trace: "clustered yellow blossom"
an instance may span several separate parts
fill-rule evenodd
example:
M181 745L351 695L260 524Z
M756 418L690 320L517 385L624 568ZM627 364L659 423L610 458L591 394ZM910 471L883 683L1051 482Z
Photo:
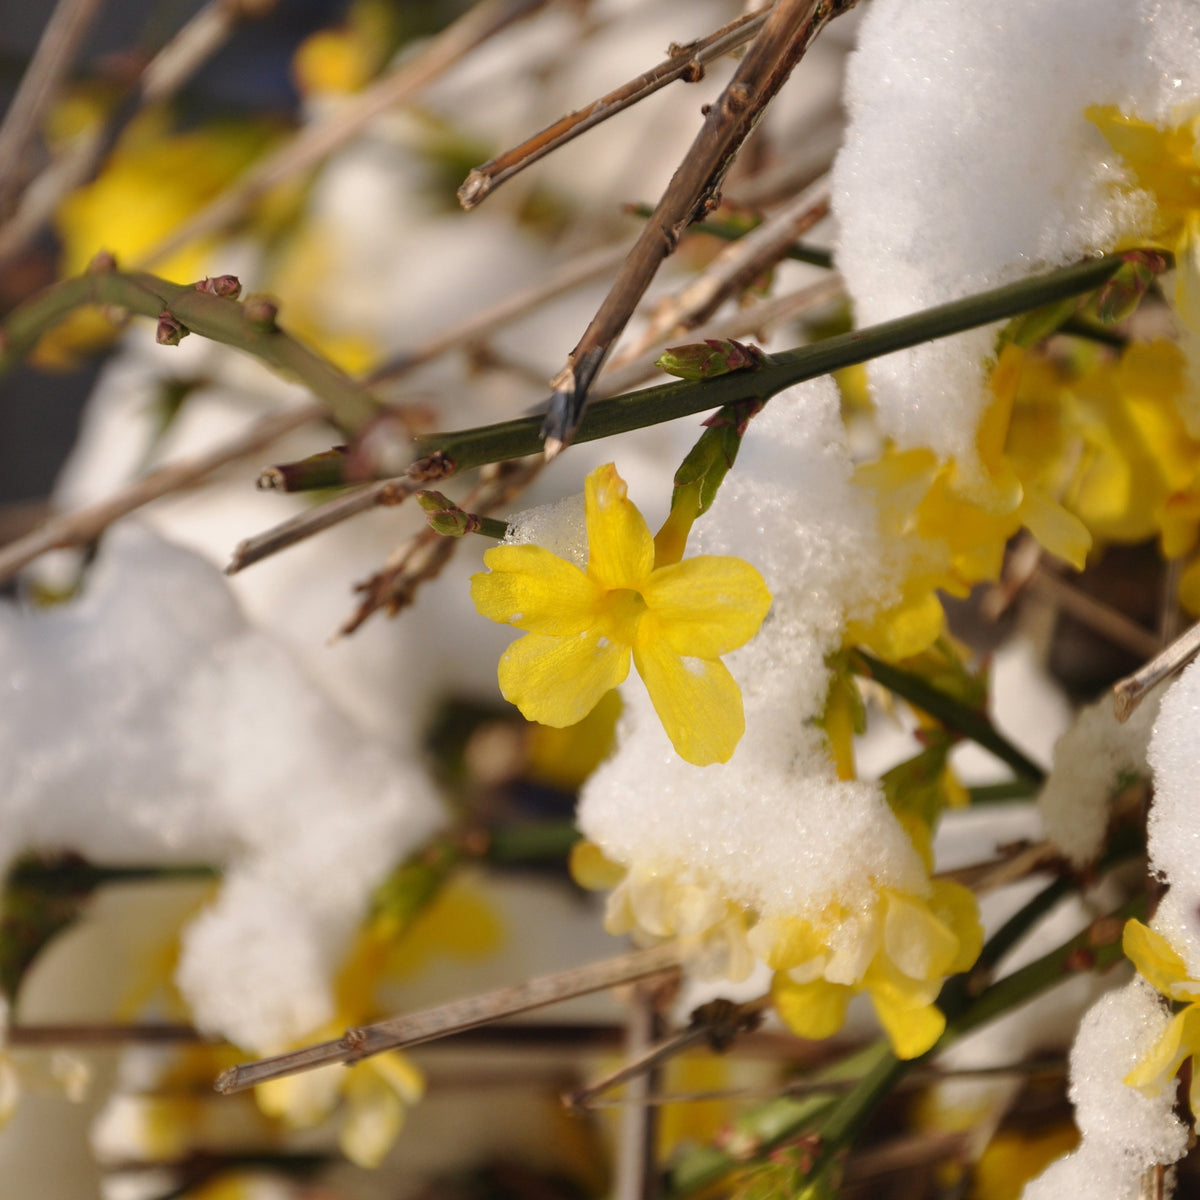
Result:
M1173 1017L1148 1054L1124 1080L1127 1085L1137 1088L1150 1097L1161 1095L1165 1087L1173 1082L1184 1061L1190 1058L1192 1062L1189 1102L1194 1116L1200 1113L1200 980L1190 976L1183 959L1164 937L1137 920L1130 920L1123 931L1123 950L1143 977L1170 1002L1185 1005Z
M721 895L719 890L693 878L681 864L658 870L639 863L627 870L607 861L598 847L582 842L572 857L572 873L584 887L611 888L604 927L613 934L631 933L643 943L677 937L690 952L689 962L700 974L736 980L747 977L757 957L774 969L772 1000L782 1019L801 1037L827 1039L842 1027L851 997L866 991L898 1058L914 1058L930 1050L945 1028L945 1019L935 1002L946 976L970 969L978 956L983 940L976 899L968 889L949 881L931 880L925 896L863 881L863 896L854 903L831 903L816 917L762 917Z
M491 619L527 632L504 653L499 665L500 690L529 720L556 727L570 726L588 714L604 695L627 677L631 656L672 744L684 760L699 765L729 761L745 728L740 689L719 657L743 645L758 631L772 599L758 571L737 557L704 555L679 562L683 544L672 537L657 545L612 463L593 470L585 484L586 524L589 554L586 571L536 545L501 545L483 556L489 571L472 577L472 597L480 613Z

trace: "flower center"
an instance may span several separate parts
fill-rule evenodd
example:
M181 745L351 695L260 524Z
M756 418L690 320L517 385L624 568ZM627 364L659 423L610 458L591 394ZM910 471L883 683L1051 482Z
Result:
M633 589L624 588L608 591L605 604L606 615L611 623L614 636L622 642L632 643L640 620L648 608L641 593Z

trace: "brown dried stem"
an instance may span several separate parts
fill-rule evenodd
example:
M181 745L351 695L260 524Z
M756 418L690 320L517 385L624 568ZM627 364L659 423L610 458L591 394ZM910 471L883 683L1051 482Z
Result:
M421 584L437 576L453 555L459 543L458 539L442 537L428 528L415 535L390 556L383 569L355 588L363 597L357 609L338 631L340 636L352 635L376 610L385 609L391 617L413 602L416 590ZM536 458L522 463L502 464L493 470L462 500L462 506L479 516L486 516L509 502L535 479L544 465L544 459Z
M26 177L23 160L44 113L52 102L74 61L80 45L98 14L101 0L59 0L44 29L34 54L0 125L0 213L7 215Z
M1123 723L1133 713L1148 692L1186 666L1200 651L1200 623L1194 625L1136 672L1119 681L1112 689L1117 720Z
M224 573L234 575L249 566L361 513L380 507L394 506L400 504L422 486L422 480L399 478L383 481L353 490L315 508L296 515L262 533L247 539L238 544Z
M64 196L91 177L102 157L115 142L126 122L141 106L129 97L101 127L75 140L28 184L21 196L14 214L0 228L0 262L12 259L46 226ZM139 82L141 103L156 103L169 99L216 51L237 25L245 18L264 15L275 0L212 0L161 47L142 69Z
M253 454L257 455L282 436L321 417L323 413L321 406L309 404L293 410L264 417L238 436L196 456L166 464L103 500L76 511L55 516L27 535L0 549L0 583L6 582L18 571L42 554L52 550L86 545L95 539L112 523L162 496L193 486L226 465Z
M694 83L703 77L705 66L748 42L761 29L770 8L741 16L713 33L689 43L670 47L667 58L655 67L584 107L566 115L515 147L471 170L458 192L458 200L465 210L473 209L505 181L580 135L678 79Z
M701 274L674 296L665 298L657 304L647 328L635 343L614 360L614 367L628 361L658 342L694 328L710 318L725 300L737 295L786 256L800 236L829 213L828 182L822 179L803 192L761 225L724 249Z
M220 232L240 218L265 192L315 166L363 130L375 118L408 99L497 32L540 8L546 0L482 0L425 45L419 54L404 60L365 90L299 132L284 145L248 171L206 207L182 224L143 258L143 266L157 262L193 240Z
M621 269L611 289L554 383L542 434L548 457L553 457L572 440L582 417L591 384L663 260L674 250L686 226L715 207L727 169L769 104L826 21L853 7L856 0L780 0L770 12L727 87L708 112L703 127L684 158Z
M427 1010L348 1030L342 1038L232 1068L220 1074L214 1086L223 1094L239 1092L263 1082L333 1063L354 1063L385 1050L413 1046L504 1018L676 969L683 959L679 945L668 943L587 965L535 978L515 986L457 1000Z
M460 346L475 342L551 300L603 274L619 265L626 252L622 246L608 246L570 260L543 281L508 296L480 312L466 318L458 324L425 340L413 349L403 352L374 371L366 380L369 385L393 383L416 368Z

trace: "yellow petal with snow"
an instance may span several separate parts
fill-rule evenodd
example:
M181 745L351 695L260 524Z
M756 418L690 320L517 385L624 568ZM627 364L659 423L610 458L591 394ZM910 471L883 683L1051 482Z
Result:
M820 979L800 984L791 981L784 972L777 972L772 983L772 999L779 1016L790 1029L799 1036L814 1040L824 1039L838 1032L843 1025L852 989Z
M812 923L801 918L778 918L768 922L761 922L751 930L749 936L752 949L774 970L790 970L827 957L826 938Z
M625 679L629 670L630 648L591 633L583 633L568 637L556 637L530 632L512 644L500 659L498 670L499 685L505 698L518 707L526 719L559 728L571 725L585 717L606 693Z
M745 725L741 692L730 672L720 661L682 656L673 650L658 630L652 614L648 614L639 627L639 634L633 650L635 664L645 683L652 702L662 724L677 753L686 761L700 766L729 761L744 731Z
M494 621L534 633L559 636L575 635L590 629L598 619L603 594L597 585L575 566L542 547L533 545L493 547L484 554L484 563L490 570L471 576L471 598L480 614Z
M642 589L642 595L648 607L659 620L665 641L679 654L709 659L716 658L741 646L756 634L771 604L771 595L758 571L748 563L736 557L701 555L655 571Z
M1091 533L1080 519L1035 485L1026 488L1020 512L1022 522L1046 550L1067 562L1077 570L1083 571L1092 543Z
M958 942L956 954L945 970L945 974L955 974L968 970L975 964L983 945L984 932L979 915L978 901L972 890L952 881L934 879L932 883L931 910L954 934Z
M1189 977L1186 965L1182 957L1163 936L1136 919L1130 919L1124 927L1122 943L1123 952L1133 963L1139 973L1160 993L1176 999L1181 998L1178 993L1179 985L1187 982Z
M639 590L654 568L654 545L652 536L641 513L627 497L627 487L611 463L590 473L585 484L585 504L589 554L588 576L608 589L632 588Z
M925 650L941 635L944 625L944 611L937 595L930 589L923 589L876 617L870 626L851 629L851 636L890 661L913 657Z
M587 840L580 840L572 846L568 859L569 873L579 886L588 890L608 890L619 884L626 874L627 868L610 860L596 844Z
M1124 1082L1150 1096L1160 1095L1165 1087L1175 1076L1186 1058L1200 1050L1200 1005L1190 1005L1181 1012L1175 1015L1145 1058L1125 1077Z
M958 951L958 940L950 929L934 915L923 901L906 895L888 892L883 932L885 953L892 963L909 979L925 981L943 977Z

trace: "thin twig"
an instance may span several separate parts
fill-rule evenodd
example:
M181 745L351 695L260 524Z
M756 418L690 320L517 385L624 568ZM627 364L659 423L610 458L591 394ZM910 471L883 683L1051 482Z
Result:
M350 518L378 507L394 506L401 503L422 486L422 482L414 479L398 478L379 482L351 491L313 509L297 514L262 533L244 540L238 544L224 572L232 575L248 567Z
M658 1109L640 1102L645 1096L661 1089L661 1064L651 1056L644 1069L632 1076L628 1091L631 1102L621 1113L612 1192L615 1200L656 1200L660 1190L660 1180L657 1168ZM663 1034L665 1025L659 993L649 980L637 983L628 1011L625 1053L636 1061L646 1062L645 1051Z
M264 16L275 6L275 0L211 0L190 18L148 63L141 76L140 89L145 103L156 103L172 97L220 47L243 21Z
M7 214L25 177L22 161L47 108L53 100L74 61L80 45L98 14L101 0L59 0L43 31L37 47L0 125L0 213Z
M392 383L414 369L457 347L480 339L553 299L607 272L619 264L626 252L622 246L608 246L570 260L546 279L524 290L516 292L478 313L472 315L453 327L429 338L412 349L401 353L375 370L365 381L371 385Z
M712 316L726 299L737 294L783 258L801 235L829 214L829 184L823 179L812 185L766 221L718 254L702 273L674 296L665 298L657 304L648 326L633 345L614 361L614 366L629 360L661 340L694 328Z
M1062 860L1061 851L1049 842L1042 841L1031 844L1023 843L1015 845L1010 852L994 860L938 872L935 878L955 881L969 888L978 895L986 894L1036 873L1044 871Z
M834 302L844 295L844 284L840 275L831 272L816 283L741 309L721 320L691 331L691 336L698 341L706 339L740 339L752 335L762 335L780 322ZM594 387L594 395L599 398L627 391L661 373L656 364L664 342L671 338L659 337L659 346L648 349L632 361L615 361L603 371Z
M195 239L219 233L241 217L265 192L315 166L362 131L376 117L407 100L496 33L542 7L546 0L482 0L430 41L415 55L406 59L366 89L298 133L284 145L248 171L207 206L174 229L170 235L141 259L144 266L161 260Z
M515 147L471 170L458 192L459 203L466 210L473 209L505 181L571 140L678 79L694 83L703 77L705 66L748 42L760 29L768 14L768 9L741 16L713 33L687 44L670 46L667 58L655 67L580 109L568 114Z
M170 38L143 68L135 92L131 84L124 99L101 126L73 140L67 149L50 162L23 191L12 216L0 226L0 262L11 260L47 225L65 195L91 178L104 154L115 144L122 130L143 103L158 103L168 99L214 54L231 32L246 18L265 15L275 0L209 0L208 4Z
M164 319L170 319L183 335L190 331L252 355L279 372L299 379L324 405L333 421L349 434L361 433L377 422L382 408L368 390L332 363L283 331L275 322L276 308L267 298L250 298L244 303L211 291L207 280L195 285L178 285L145 273L124 273L111 269L96 269L48 287L11 311L0 326L0 374L13 367L36 343L39 337L77 308L89 304L113 306L160 320L160 336ZM232 290L239 286L233 277L223 277ZM392 413L403 422L403 413Z
M682 950L676 943L665 944L530 980L515 986L457 1000L434 1008L347 1031L344 1037L223 1071L214 1085L216 1090L229 1095L267 1081L333 1063L354 1063L383 1051L427 1042L504 1018L676 969L682 961Z
M593 380L664 259L673 252L686 226L715 208L724 177L740 147L821 28L834 17L853 7L857 0L778 0L737 68L733 78L709 110L704 123L619 272L613 286L554 382L542 433L546 451L550 459L572 441L578 429Z
M0 583L4 583L34 559L51 550L87 545L117 520L163 496L192 486L226 465L252 454L258 454L287 433L319 419L324 413L320 405L307 404L297 409L264 417L242 433L199 455L166 464L103 500L78 510L53 517L34 531L0 549Z
M765 995L747 1003L738 1004L725 1000L715 1000L695 1010L686 1028L655 1044L614 1071L563 1095L563 1102L569 1109L578 1110L593 1106L604 1093L661 1065L700 1042L708 1043L715 1051L723 1052L739 1036L757 1029L764 1010L771 1004L771 996Z
M1040 563L1030 582L1030 590L1047 597L1060 609L1109 641L1141 657L1152 655L1158 650L1161 644L1157 636L1124 614L1085 592Z
M220 1045L220 1041L206 1037L192 1026L167 1023L39 1023L33 1024L15 1024L9 1027L6 1034L6 1045L21 1048L35 1048L69 1046L83 1047L121 1045L129 1043L146 1045L157 1044L186 1044L205 1043Z
M353 634L374 612L384 609L393 616L412 602L418 586L437 576L456 550L459 539L443 537L426 529L416 534L390 556L381 570L354 589L363 596L358 607L337 632L339 637ZM484 516L509 503L537 477L545 463L540 457L518 464L506 464L481 481L463 500L462 505L479 516Z
M1118 682L1112 689L1117 720L1122 723L1129 718L1148 692L1186 666L1200 651L1200 624L1198 622L1137 671Z

